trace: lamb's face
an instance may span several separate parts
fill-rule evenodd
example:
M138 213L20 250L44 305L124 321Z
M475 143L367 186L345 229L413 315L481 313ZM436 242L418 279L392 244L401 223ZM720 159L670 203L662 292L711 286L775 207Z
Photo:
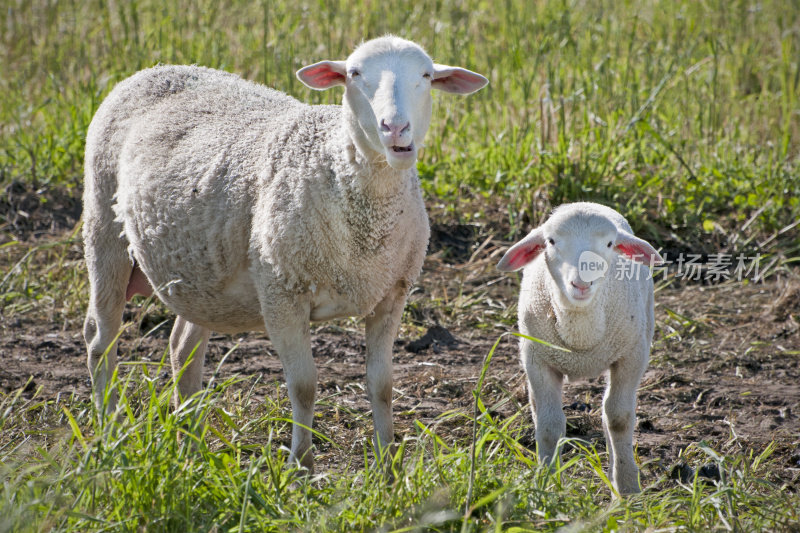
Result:
M324 61L305 67L297 72L298 78L313 89L325 89L338 85L345 85L345 116L355 144L368 158L383 157L391 167L402 170L413 167L431 120L431 89L460 94L467 94L477 91L489 82L483 76L462 68L435 64L422 48L414 43L394 36L386 36L369 41L361 45L344 61Z
M548 270L558 289L561 306L580 308L589 306L608 276L613 274L608 267L613 264L615 253L614 244L617 240L618 234L616 227L607 219L600 217L586 217L568 224L544 224L543 233L545 245L544 255Z
M346 84L345 98L355 115L360 132L372 151L384 155L389 165L397 169L408 169L416 163L417 155L430 124L432 103L431 92L434 73L434 63L418 46L409 43L401 48L395 47L378 53L370 47L361 47L346 60Z
M499 271L517 271L543 255L547 270L557 289L552 296L562 308L582 308L590 305L610 275L617 275L609 268L616 263L615 255L621 254L636 262L652 265L660 263L663 259L650 244L615 224L612 219L625 220L617 213L611 219L601 213L609 208L592 208L591 204L577 203L560 206L545 223L531 231L528 235L509 249L497 265Z

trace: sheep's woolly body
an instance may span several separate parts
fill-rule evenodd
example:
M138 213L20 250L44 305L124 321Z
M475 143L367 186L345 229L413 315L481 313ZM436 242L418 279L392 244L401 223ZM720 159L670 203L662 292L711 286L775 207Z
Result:
M383 162L362 161L344 130L341 106L308 106L284 94L225 73L200 67L167 66L145 70L119 85L100 108L88 135L87 162L95 171L87 176L87 188L104 189L103 194L87 194L88 199L116 197L115 213L132 257L146 274L161 299L178 314L193 322L225 333L264 328L258 290L287 295L309 294L314 319L367 314L398 281L410 286L420 272L429 232L416 170L396 171ZM86 237L107 221L107 210L86 203Z

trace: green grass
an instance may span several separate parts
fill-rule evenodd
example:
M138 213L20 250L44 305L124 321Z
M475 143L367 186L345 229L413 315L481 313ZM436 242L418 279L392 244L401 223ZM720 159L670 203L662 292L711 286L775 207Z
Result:
M169 406L173 386L159 386L156 377L165 363L135 364L124 380L114 381L121 394L116 418L99 424L88 403L71 398L54 401L14 394L0 396L0 472L5 482L0 490L0 531L364 531L631 531L635 530L736 531L789 531L800 527L800 501L774 480L771 450L727 457L700 443L688 447L682 459L694 467L711 462L720 467L721 480L715 483L695 476L679 483L657 464L642 465L647 478L645 493L624 499L616 498L604 474L605 456L581 441L571 441L555 472L539 464L531 451L518 443L525 428L518 413L506 419L492 417L494 407L478 394L474 452L468 442L451 438L442 424L462 413L445 413L428 426L419 423L405 436L393 464L394 481L370 464L371 451L364 449L365 469L358 458L341 470L303 478L287 465L288 401L278 387L262 401L252 397L253 385L236 377L215 384L175 413ZM341 445L321 434L316 440L338 449ZM474 482L470 478L474 454Z

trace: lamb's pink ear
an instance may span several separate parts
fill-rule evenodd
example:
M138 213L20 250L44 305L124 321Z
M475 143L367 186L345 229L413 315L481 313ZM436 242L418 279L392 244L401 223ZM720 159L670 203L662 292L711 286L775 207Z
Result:
M545 244L544 238L541 230L537 228L520 241L511 247L505 254L496 267L499 271L517 271L532 261L544 250Z
M434 64L434 71L433 75L432 88L452 93L461 94L470 94L477 91L488 84L488 80L483 76L477 73L462 68L438 64Z
M656 249L646 241L635 236L625 231L619 230L617 238L614 247L615 251L626 256L630 259L637 262L649 265L656 265L662 263L663 259Z
M322 61L317 63L304 67L297 71L296 75L299 80L309 87L316 90L325 90L332 87L345 84L346 74L346 65L345 61Z

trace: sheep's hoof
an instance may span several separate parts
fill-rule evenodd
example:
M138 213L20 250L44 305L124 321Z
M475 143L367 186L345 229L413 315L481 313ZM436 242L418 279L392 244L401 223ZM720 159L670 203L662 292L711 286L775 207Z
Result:
M384 450L381 457L377 457L371 466L374 469L378 469L386 481L390 484L394 483L396 477L396 472L398 472L402 469L403 461L403 455L398 453L399 448L397 444L392 444L389 448Z
M306 478L311 477L314 473L314 458L312 450L308 449L299 460L293 453L286 464L286 468L293 469L293 476L300 478Z

